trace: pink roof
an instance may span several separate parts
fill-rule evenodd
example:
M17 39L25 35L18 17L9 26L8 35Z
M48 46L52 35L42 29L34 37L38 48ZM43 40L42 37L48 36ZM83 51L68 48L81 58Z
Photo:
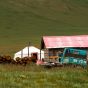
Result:
M76 36L44 36L43 39L44 43L46 48L59 48L72 47L88 47L88 35L78 35Z

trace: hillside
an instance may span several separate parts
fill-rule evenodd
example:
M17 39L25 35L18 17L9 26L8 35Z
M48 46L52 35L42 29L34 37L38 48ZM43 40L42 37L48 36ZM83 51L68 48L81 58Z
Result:
M26 46L29 41L34 45L39 47L40 43L40 40L43 35L71 35L84 34L88 34L88 0L0 0L0 53L3 54L12 54L16 52L22 48Z

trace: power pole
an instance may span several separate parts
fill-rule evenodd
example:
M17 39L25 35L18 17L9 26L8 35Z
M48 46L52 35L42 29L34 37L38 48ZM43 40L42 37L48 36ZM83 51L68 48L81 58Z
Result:
M23 58L23 48L21 51L21 58Z
M28 57L30 57L29 46L30 48L30 41L28 44Z
M40 49L40 61L41 59L41 47Z

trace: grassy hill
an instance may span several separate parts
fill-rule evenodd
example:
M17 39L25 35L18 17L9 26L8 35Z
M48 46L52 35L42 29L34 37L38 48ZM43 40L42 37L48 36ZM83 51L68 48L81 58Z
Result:
M0 0L0 53L3 54L12 54L12 55L19 50L24 47L28 45L27 44L29 41L34 45L39 47L40 45L40 41L42 36L45 35L71 35L84 34L88 34L88 0Z

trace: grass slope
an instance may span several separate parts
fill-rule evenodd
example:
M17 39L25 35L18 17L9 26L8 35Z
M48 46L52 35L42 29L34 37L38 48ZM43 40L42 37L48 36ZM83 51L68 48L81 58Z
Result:
M39 47L41 37L44 35L71 35L84 34L88 34L88 0L0 0L0 53L3 54L12 54L24 47L26 46L29 41L34 45Z

